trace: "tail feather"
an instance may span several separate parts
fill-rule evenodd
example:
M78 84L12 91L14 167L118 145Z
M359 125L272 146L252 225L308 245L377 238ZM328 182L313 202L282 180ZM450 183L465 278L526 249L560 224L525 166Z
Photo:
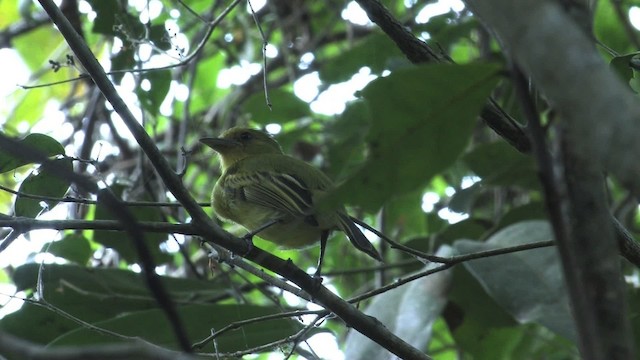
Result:
M348 215L339 212L339 219L338 228L346 233L350 241L354 247L370 256L378 261L382 261L382 257L380 255L366 237L351 219Z

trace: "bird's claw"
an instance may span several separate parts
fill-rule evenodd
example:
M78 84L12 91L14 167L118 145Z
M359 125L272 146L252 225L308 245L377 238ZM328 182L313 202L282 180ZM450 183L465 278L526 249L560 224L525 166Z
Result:
M253 249L254 245L252 239L254 235L254 234L250 232L240 238L245 241L247 247L247 251L241 256L244 257L250 253Z

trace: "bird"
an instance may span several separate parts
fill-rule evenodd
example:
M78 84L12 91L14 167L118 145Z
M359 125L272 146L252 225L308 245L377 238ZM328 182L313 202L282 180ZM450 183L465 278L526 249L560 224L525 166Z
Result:
M244 127L234 127L224 131L219 138L203 138L199 141L216 151L220 158L220 165L222 174L215 184L211 196L211 204L216 216L222 220L237 223L248 230L247 239L251 240L253 234L284 248L299 249L320 243L320 254L314 278L321 278L321 269L328 237L333 230L339 230L345 233L353 246L379 262L382 258L343 207L332 210L316 210L319 199L334 188L333 182L322 171L303 161L283 153L282 148L273 137L262 131Z

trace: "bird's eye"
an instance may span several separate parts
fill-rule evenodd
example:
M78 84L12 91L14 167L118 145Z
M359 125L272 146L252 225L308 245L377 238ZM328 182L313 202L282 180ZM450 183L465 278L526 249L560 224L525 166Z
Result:
M246 140L250 140L252 138L252 134L249 132L244 132L240 134L240 139L246 141Z

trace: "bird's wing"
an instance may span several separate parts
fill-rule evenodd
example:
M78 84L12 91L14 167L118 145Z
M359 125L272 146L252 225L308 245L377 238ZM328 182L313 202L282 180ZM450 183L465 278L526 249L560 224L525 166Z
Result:
M307 185L300 179L292 175L279 173L265 172L256 172L249 174L229 174L226 179L226 185L241 191L246 201L269 208L287 213L297 217L303 216L307 216L313 206L312 201L312 194Z

